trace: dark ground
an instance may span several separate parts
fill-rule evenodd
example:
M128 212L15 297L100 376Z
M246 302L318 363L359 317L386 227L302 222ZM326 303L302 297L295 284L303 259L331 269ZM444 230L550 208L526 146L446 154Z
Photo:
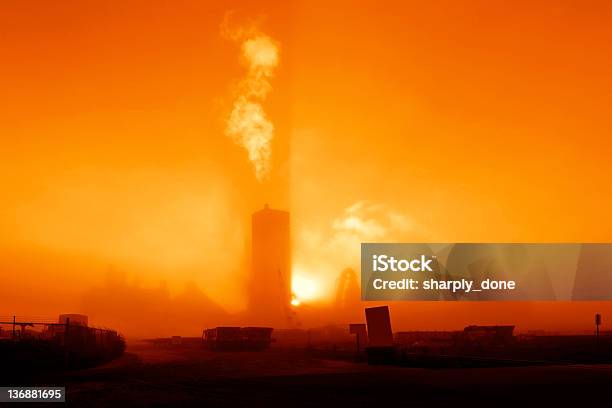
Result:
M66 385L68 405L93 407L102 406L122 407L127 406L238 406L261 407L265 406L358 407L408 406L413 407L484 406L488 407L509 406L539 406L612 407L612 365L579 365L452 369L432 369L379 366L315 357L304 351L230 352L212 352L197 348L161 349L143 343L129 344L124 357L100 367L57 374L44 374L18 380L22 385ZM6 385L18 385L14 382Z

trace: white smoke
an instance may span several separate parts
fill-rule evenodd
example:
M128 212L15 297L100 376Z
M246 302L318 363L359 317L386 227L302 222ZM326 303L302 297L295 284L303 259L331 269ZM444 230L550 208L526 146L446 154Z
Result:
M401 241L409 234L420 228L411 218L382 204L363 201L358 201L344 209L328 226L303 226L295 238L294 269L298 271L303 278L312 280L322 290L317 294L321 297L332 296L334 292L336 279L342 270L348 266L358 271L360 267L360 243L365 242L372 242Z
M261 182L269 177L271 156L271 142L274 136L274 125L268 117L263 107L263 103L272 89L270 81L279 62L279 47L276 41L252 27L229 30L225 21L221 28L225 36L241 43L241 52L242 60L247 69L246 75L239 84L238 92L234 101L232 110L227 120L225 131L226 135L232 138L234 142L246 149L249 159L254 167L257 180Z

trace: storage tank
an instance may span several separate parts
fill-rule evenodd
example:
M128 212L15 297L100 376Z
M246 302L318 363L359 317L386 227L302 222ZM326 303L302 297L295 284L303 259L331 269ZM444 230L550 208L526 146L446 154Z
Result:
M251 315L249 320L266 326L279 327L290 325L291 275L290 217L288 212L271 209L267 204L262 210L255 212L252 216L252 236L251 271L249 291L249 302L248 309Z

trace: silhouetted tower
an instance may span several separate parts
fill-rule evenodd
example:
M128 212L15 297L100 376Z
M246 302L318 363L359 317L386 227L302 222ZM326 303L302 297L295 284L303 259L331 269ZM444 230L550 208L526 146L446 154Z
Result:
M249 311L259 324L282 326L289 324L291 295L290 244L289 212L270 209L267 204L262 210L255 212L252 216L252 246L251 279L249 293Z

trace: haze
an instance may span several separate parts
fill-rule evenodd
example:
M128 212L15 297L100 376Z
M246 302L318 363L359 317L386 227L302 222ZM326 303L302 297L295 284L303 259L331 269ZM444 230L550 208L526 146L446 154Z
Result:
M184 309L198 316L206 296L232 314L246 308L244 279L248 275L250 215L265 204L291 211L295 291L305 302L320 303L332 300L337 277L346 266L358 270L360 241L469 242L610 242L611 115L612 7L608 2L486 2L387 3L321 2L232 2L214 5L199 1L67 2L5 1L0 9L0 39L4 56L0 69L0 155L0 269L3 314L44 315L84 310L95 324L119 327L126 332L154 334L117 319L91 297L92 290L121 285L126 300L134 287L171 298L183 296ZM239 45L222 34L222 24L230 13L240 26L253 25L279 44L279 62L270 81L272 90L260 101L274 127L268 177L258 177L247 151L226 135L228 121L245 68ZM609 303L461 304L414 303L398 306L410 311L398 324L407 328L442 328L504 320L522 328L589 329L592 310L612 312ZM550 322L547 315L561 313L567 318Z

